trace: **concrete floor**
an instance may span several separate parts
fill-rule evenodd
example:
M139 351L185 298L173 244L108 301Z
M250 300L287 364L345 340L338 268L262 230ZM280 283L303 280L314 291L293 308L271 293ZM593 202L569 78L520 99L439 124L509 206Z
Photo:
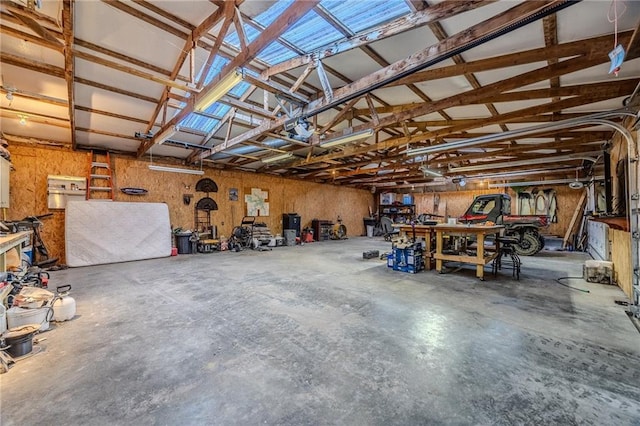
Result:
M640 334L615 300L627 300L617 287L569 279L568 284L591 291L587 294L559 285L553 278L580 275L584 253L546 251L525 259L521 281L513 281L508 271L482 282L475 278L472 266L441 275L433 271L411 274L391 271L381 259L362 260L362 251L391 249L381 238L359 238L276 248L271 252L212 253L65 270L52 273L52 285L71 284L78 306L77 317L39 335L43 352L18 362L7 374L1 375L1 425L236 424L374 424L379 425L400 424L553 424L640 425Z

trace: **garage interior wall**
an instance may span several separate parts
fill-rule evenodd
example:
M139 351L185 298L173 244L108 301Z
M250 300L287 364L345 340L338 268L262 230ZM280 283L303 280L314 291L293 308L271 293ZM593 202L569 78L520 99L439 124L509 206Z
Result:
M418 193L414 194L414 199L417 214L424 213L435 213L434 204L435 197L438 197L439 205L438 214L450 217L458 217L464 214L476 196L484 194L492 194L504 192L502 189L477 189L464 191L429 193ZM557 204L557 223L551 223L549 227L543 230L543 234L564 237L571 220L584 189L580 190L574 190L563 184L563 186L545 187L554 189L556 194ZM516 201L517 193L509 187L506 192L511 197L512 203L512 214L516 214ZM441 210L443 206L446 206L446 212Z
M217 204L219 210L211 212L211 223L217 227L218 236L229 236L234 226L238 226L246 214L245 194L256 188L269 192L270 213L268 217L259 216L256 221L265 223L273 234L282 234L282 213L296 213L301 216L301 228L310 226L313 219L329 220L335 223L339 216L347 229L348 235L359 236L364 234L363 217L369 216L369 210L375 211L374 198L370 191L243 172L219 170L206 168L204 176L152 171L148 169L149 159L136 160L128 157L111 155L114 177L115 201L130 202L163 202L168 204L172 228L193 229L196 201L209 195ZM88 153L61 149L14 145L10 147L14 169L10 174L11 202L6 219L17 220L25 217L53 213L51 217L43 219L42 236L51 257L58 257L64 264L64 210L49 210L47 203L47 175L60 175L86 177L88 166ZM196 182L205 177L212 179L218 185L218 192L209 194L195 191ZM149 191L145 196L127 195L118 190L124 187L140 187ZM229 201L229 191L233 188L238 190L238 201ZM183 199L184 194L192 194L191 203L185 206Z

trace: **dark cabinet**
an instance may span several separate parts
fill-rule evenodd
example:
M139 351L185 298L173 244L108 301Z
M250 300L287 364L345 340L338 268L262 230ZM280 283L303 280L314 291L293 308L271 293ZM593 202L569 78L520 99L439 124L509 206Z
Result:
M300 224L301 222L301 218L299 214L293 213L284 213L283 216L283 231L286 229L292 229L296 231L296 237L300 237L301 228Z
M333 222L327 220L323 220L313 219L312 222L312 226L314 238L315 241L322 241L329 240L331 235L333 226Z

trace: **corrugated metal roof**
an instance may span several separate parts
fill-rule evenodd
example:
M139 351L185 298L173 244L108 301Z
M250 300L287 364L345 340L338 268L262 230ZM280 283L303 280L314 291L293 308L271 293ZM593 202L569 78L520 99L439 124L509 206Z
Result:
M389 21L397 17L411 12L411 11L404 0L378 0L374 1L346 0L323 0L321 5L353 32L356 33L365 29L376 26L384 22Z
M303 51L307 53L315 49L343 38L344 36L324 19L314 11L312 9L300 19L296 24L283 34L282 38L299 48Z
M324 0L320 4L354 33L392 19L396 17L411 12L404 0L380 0L376 1L348 0ZM301 51L309 52L345 37L323 18L312 10L303 17L291 28L281 37ZM294 57L298 54L278 41L273 41L257 57L269 64L275 64ZM209 132L218 124L219 120L197 114L191 113L178 125L198 130ZM253 19L262 26L268 26L285 10L292 4L295 0L282 0L275 3L268 9ZM205 85L209 84L229 61L217 55L205 80ZM230 107L216 102L205 111L209 114L221 117L229 111ZM242 81L229 92L230 96L240 97L249 89L250 85ZM225 38L225 42L240 48L237 32L235 30ZM250 42L259 35L259 31L245 23L244 27ZM284 141L274 142L274 146L284 145Z
M243 27L249 43L250 43L258 37L260 33L257 29L247 24L243 24ZM240 44L238 35L236 30L233 30L230 34L225 37L224 41L232 45L238 49L240 49Z
M254 21L265 27L269 26L279 16L290 6L294 3L295 0L281 0L276 2L269 8L254 18Z
M215 76L216 76L220 73L222 68L230 61L218 55L215 58L207 76L206 76L204 84L205 86L211 82Z
M297 56L297 53L280 43L276 41L268 45L258 56L259 59L271 65L279 63Z

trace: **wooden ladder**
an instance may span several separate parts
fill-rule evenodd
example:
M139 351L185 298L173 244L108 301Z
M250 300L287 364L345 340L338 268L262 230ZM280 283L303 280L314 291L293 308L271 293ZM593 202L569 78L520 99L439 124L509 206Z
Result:
M110 156L108 151L92 151L88 152L88 165L87 182L86 199L114 200L113 179Z

